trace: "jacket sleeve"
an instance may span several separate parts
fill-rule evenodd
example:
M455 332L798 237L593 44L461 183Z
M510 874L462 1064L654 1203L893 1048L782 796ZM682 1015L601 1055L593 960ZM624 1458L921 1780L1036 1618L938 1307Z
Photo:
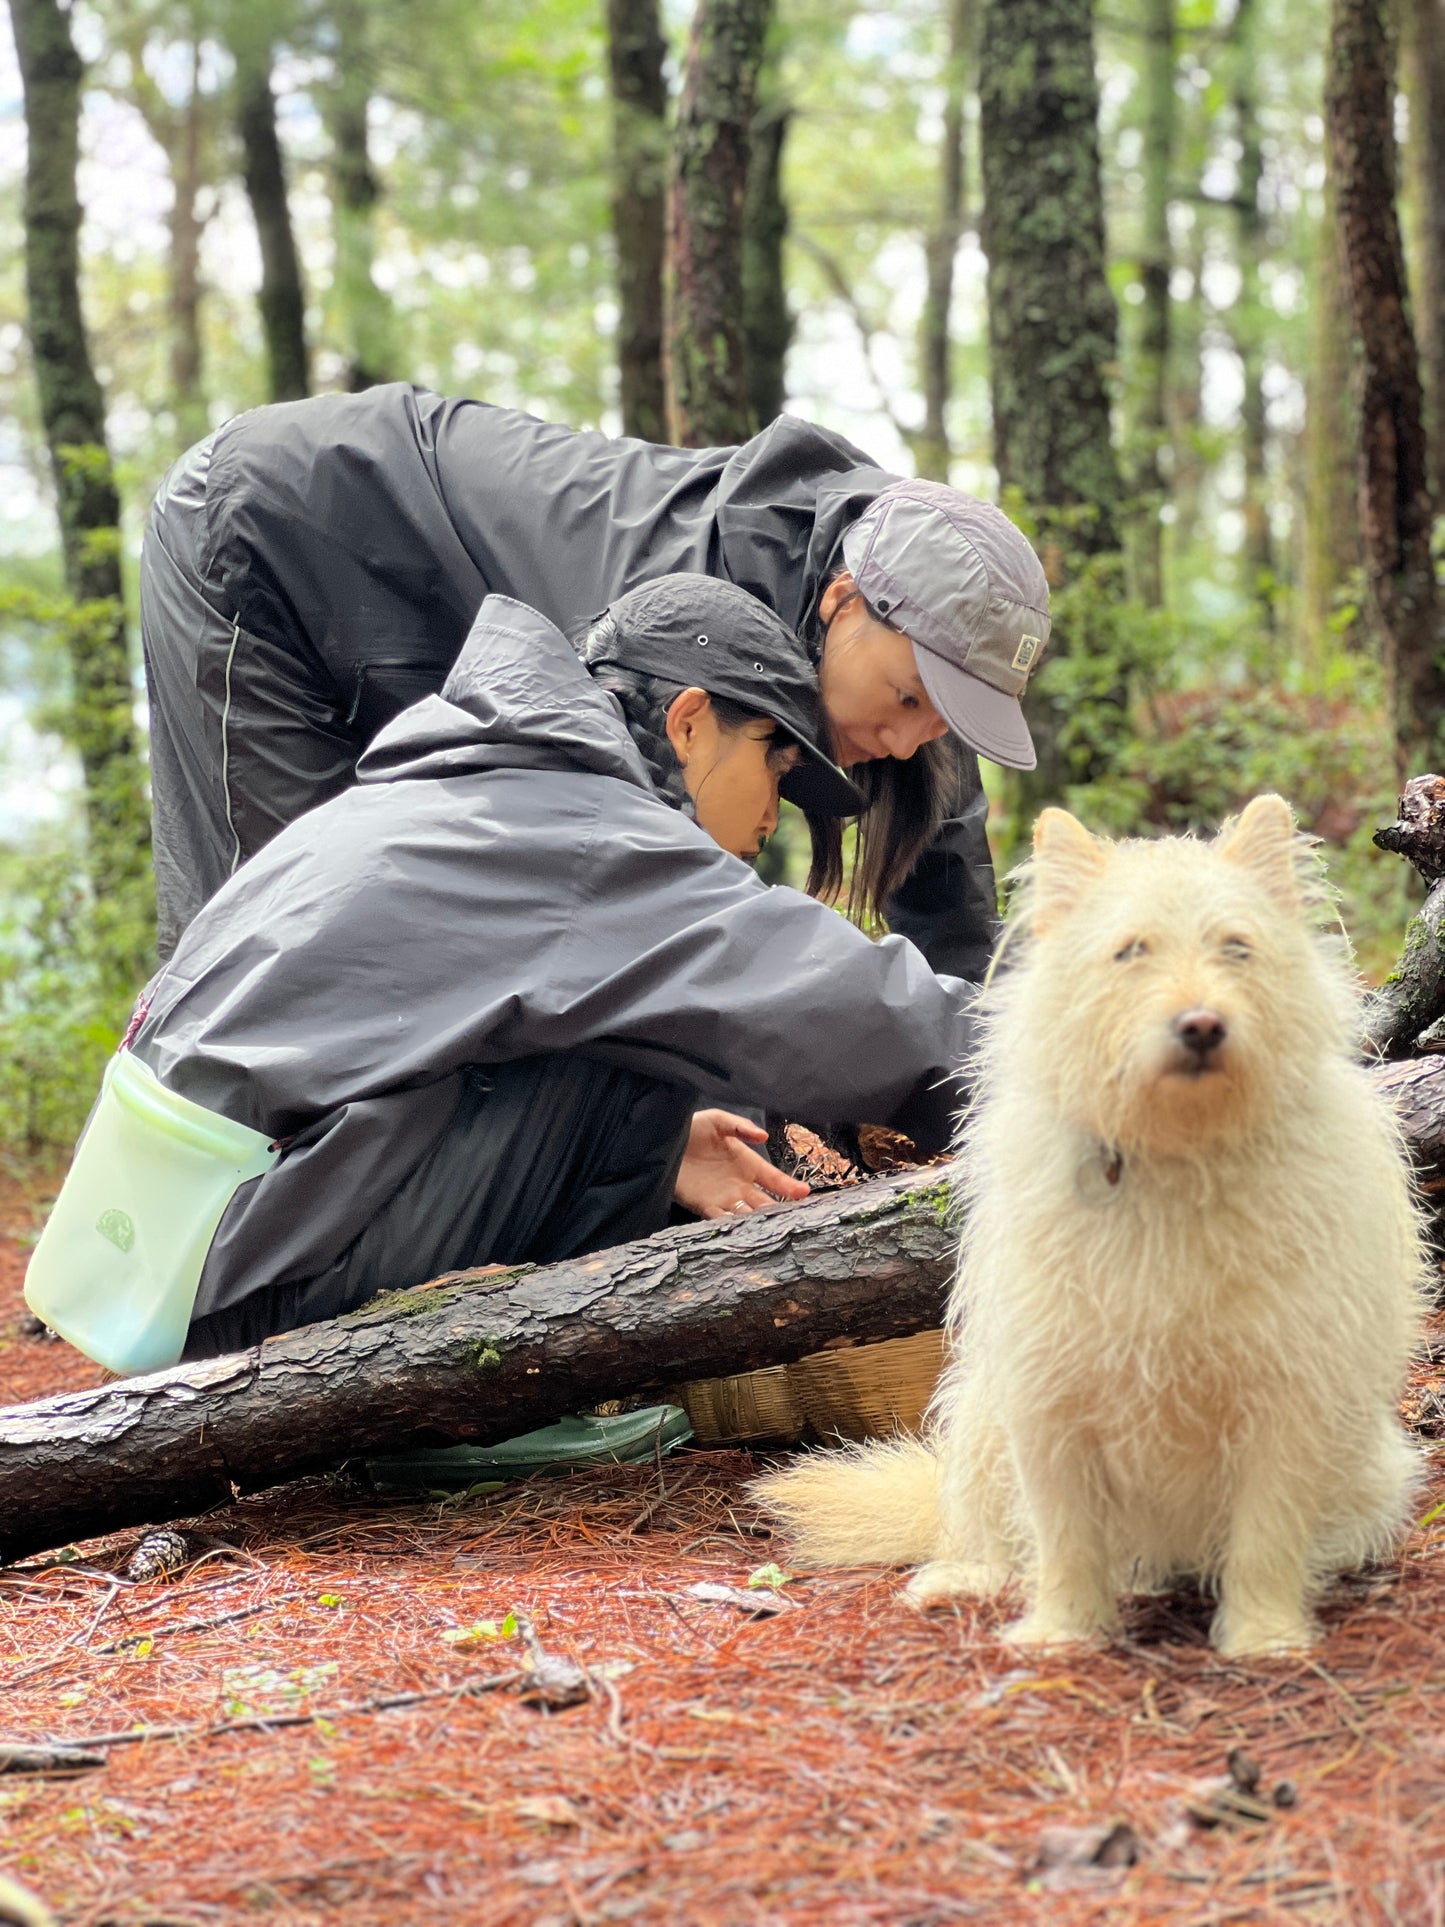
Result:
M768 888L699 833L681 839L672 831L651 850L612 851L586 915L576 921L555 973L528 1012L533 1048L574 1049L670 1080L686 1079L711 1102L755 1104L818 1123L875 1122L903 1130L930 1151L946 1145L963 1092L959 1079L974 1040L973 987L933 972L913 944L898 935L873 942L836 912L787 887Z
M974 754L958 742L958 791L954 808L915 863L913 870L885 907L889 928L915 944L935 971L981 983L987 971L999 927L995 878L985 826L989 807Z

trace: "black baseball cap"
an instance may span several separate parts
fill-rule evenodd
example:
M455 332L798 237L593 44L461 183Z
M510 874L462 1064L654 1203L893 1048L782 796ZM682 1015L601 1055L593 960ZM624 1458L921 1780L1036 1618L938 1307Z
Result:
M802 751L803 761L782 779L779 793L803 810L822 816L851 816L866 809L866 799L824 750L827 739L816 672L800 639L767 605L733 583L694 573L674 573L627 591L592 620L586 645L588 667L610 663L695 688L769 719Z

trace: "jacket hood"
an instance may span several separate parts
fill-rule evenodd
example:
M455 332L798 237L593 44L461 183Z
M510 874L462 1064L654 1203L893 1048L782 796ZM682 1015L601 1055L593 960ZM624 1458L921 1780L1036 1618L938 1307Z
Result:
M427 697L395 717L376 737L357 765L357 781L365 783L458 776L495 768L574 769L614 777L650 791L653 787L615 699L598 687L560 629L535 610L506 596L492 595L485 599L440 694Z

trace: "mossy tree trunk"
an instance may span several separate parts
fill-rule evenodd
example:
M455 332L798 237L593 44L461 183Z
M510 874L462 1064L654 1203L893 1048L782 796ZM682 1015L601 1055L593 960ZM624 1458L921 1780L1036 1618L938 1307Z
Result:
M1117 357L1118 311L1107 280L1099 152L1092 0L987 0L979 54L984 218L996 465L1004 488L1018 488L1047 536L1066 529L1068 547L1087 554L1117 550L1121 490L1119 468L1111 437L1109 376Z
M1359 453L1358 508L1370 596L1390 683L1400 770L1429 765L1435 758L1445 706L1445 679L1435 660L1442 641L1430 545L1431 506L1418 354L1408 311L1402 244L1395 197L1397 173L1394 131L1395 45L1386 0L1333 0L1326 91L1327 124L1333 160L1340 249L1349 306L1358 345Z
M368 119L374 63L368 35L367 9L362 0L334 0L330 10L335 42L335 73L326 108L332 145L331 164L335 258L333 297L339 333L347 360L347 386L353 393L394 378L396 372L395 316L389 298L375 282L376 216L382 188L370 154Z
M975 54L978 0L948 0L945 86L939 159L939 196L936 220L925 238L926 292L919 336L925 425L913 445L918 475L948 481L952 461L946 415L951 392L951 318L956 258L965 227L966 207L965 108L966 89Z
M1094 608L1115 594L1122 494L1120 467L1111 434L1111 377L1117 357L1118 315L1106 272L1092 0L987 0L982 17L979 78L995 459L1004 491L1017 491L1036 527L1036 544L1055 590L1081 584ZM1127 669L1087 646L1081 629L1097 616L1059 596L1048 659L1028 696L1027 711L1038 758L1038 769L1012 780L1012 816L1026 823L1043 803L1061 801L1071 784L1094 782L1110 766L1112 741L1127 731L1129 693ZM1103 570L1109 587L1089 585ZM1092 719L1079 730L1081 709ZM1081 690L1079 669L1092 686Z
M1267 624L1272 624L1274 563L1267 495L1267 415L1264 388L1264 355L1261 271L1266 236L1262 197L1264 162L1257 84L1261 51L1258 41L1259 0L1238 0L1231 36L1233 116L1239 152L1236 198L1239 291L1232 313L1232 330L1243 379L1244 557L1247 590Z
M232 44L236 63L236 118L244 155L244 181L260 244L262 280L258 298L265 344L270 398L278 401L302 398L310 392L309 356L305 330L305 299L299 258L288 204L285 165L279 138L275 100L271 82L271 48L247 33L243 22Z
M1305 458L1301 606L1304 653L1317 674L1322 674L1333 644L1331 623L1341 586L1362 563L1356 505L1358 462L1358 415L1352 388L1353 350L1347 298L1341 263L1332 162L1327 155L1325 203L1318 240L1311 322L1311 355L1306 388Z
M658 0L607 0L608 45L613 111L613 170L612 217L616 249L619 309L618 346L621 409L624 433L656 444L668 439L663 358L664 263L666 246L667 120L668 97L664 68L666 48Z
M1162 529L1160 514L1169 493L1165 462L1169 435L1167 410L1171 344L1173 248L1169 220L1177 125L1176 90L1177 32L1175 0L1146 0L1143 24L1144 37L1143 222L1138 268L1143 297L1134 358L1131 434L1131 574L1135 591L1148 606L1159 607L1163 600Z
M751 429L758 430L781 414L786 399L785 368L794 325L786 296L784 258L789 218L782 187L783 160L791 113L788 103L774 92L764 96L752 123L743 223L743 350Z
M667 328L666 364L671 438L682 447L725 445L746 440L751 427L741 310L743 218L756 84L771 12L771 0L698 0L693 19L677 120L668 213Z
M122 978L143 972L153 941L148 819L123 605L119 500L107 441L103 394L92 363L82 314L79 273L80 206L76 187L82 64L70 34L69 15L53 0L12 0L11 9L24 94L27 140L23 217L29 331L42 415L56 491L66 585L75 606L64 622L72 681L69 726L83 772L90 879L116 971Z

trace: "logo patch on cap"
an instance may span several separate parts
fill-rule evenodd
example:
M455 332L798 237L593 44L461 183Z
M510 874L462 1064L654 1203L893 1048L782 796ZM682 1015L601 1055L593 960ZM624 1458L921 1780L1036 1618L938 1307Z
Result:
M1041 639L1035 635L1024 634L1012 659L1012 667L1023 672L1028 671L1041 644Z

